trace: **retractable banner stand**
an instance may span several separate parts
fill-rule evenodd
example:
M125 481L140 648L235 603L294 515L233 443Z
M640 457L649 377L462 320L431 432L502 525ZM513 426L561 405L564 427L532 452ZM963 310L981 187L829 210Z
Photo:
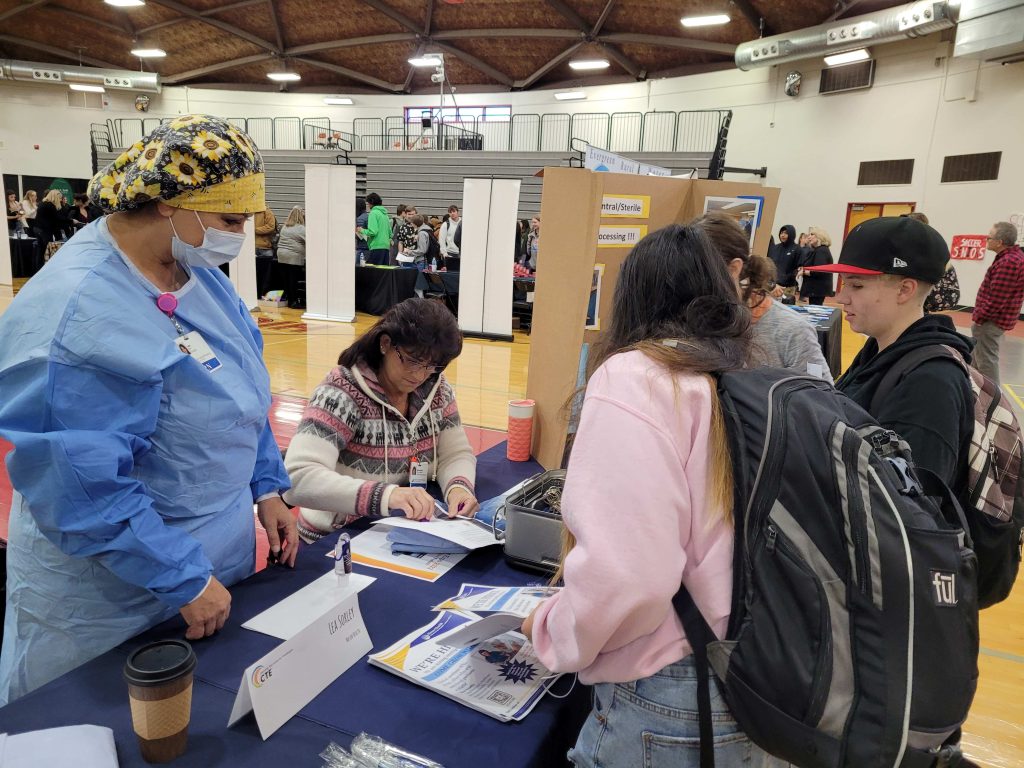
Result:
M650 233L673 223L685 223L705 213L716 212L732 217L750 238L751 252L766 255L780 190L746 183L668 178L570 168L545 168L541 209L541 226L532 327L527 398L536 401L534 413L534 456L547 469L562 467L571 426L566 404L585 384L590 351L606 331L611 318L612 300L620 267L636 243ZM578 416L578 400L571 411Z
M9 286L13 284L13 274L9 239L5 239L0 245L0 285L7 285ZM3 170L0 166L0 177L1 179ZM6 199L6 190L5 192L5 201Z
M306 277L306 298L307 310L302 319L352 322L355 318L355 192L356 170L354 165L311 165L305 165Z
M514 261L514 243L521 182L517 179L483 178L466 178L464 182L458 322L464 335L512 341L512 280Z
M255 309L258 303L256 273L255 268L255 221L251 218L244 224L245 239L242 249L238 257L229 263L229 277L237 292L247 308L251 310Z

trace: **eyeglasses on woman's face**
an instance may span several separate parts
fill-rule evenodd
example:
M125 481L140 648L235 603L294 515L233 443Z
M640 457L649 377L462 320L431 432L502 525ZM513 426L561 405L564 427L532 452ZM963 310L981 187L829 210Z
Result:
M406 353L404 355L397 345L394 349L399 359L407 370L418 372L441 373L445 369L445 365L437 365L431 362L420 360Z

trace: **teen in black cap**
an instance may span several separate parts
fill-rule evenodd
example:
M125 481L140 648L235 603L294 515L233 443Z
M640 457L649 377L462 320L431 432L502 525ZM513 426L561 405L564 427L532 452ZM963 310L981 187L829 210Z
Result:
M816 271L843 274L843 285L835 300L842 306L852 329L871 337L835 386L872 414L878 422L900 434L910 445L916 464L932 470L959 494L966 484L967 454L973 429L973 392L965 371L952 356L928 359L907 371L880 402L875 402L879 384L892 367L912 351L929 345L946 346L970 364L973 341L957 332L948 315L925 315L923 305L934 284L941 280L950 252L941 235L929 226L911 218L889 217L868 220L849 232L837 264L812 269Z

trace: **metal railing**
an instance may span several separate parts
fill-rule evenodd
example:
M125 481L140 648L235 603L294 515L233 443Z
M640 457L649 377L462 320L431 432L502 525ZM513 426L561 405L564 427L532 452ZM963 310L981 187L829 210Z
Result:
M568 152L575 138L593 146L618 152L706 152L721 155L719 166L724 165L724 149L732 113L726 109L704 111L593 113L514 113L509 121L489 121L472 117L455 121L432 117L429 129L398 115L383 118L356 118L350 123L332 122L329 117L231 117L228 121L248 133L259 148L268 149L342 151L346 152L436 150L458 151L473 150L526 152ZM125 148L139 140L162 122L173 118L113 118L91 128L95 147Z

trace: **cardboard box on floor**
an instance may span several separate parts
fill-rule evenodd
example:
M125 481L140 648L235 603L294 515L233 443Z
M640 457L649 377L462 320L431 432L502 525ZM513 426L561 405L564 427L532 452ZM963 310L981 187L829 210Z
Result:
M707 197L761 200L752 252L766 256L780 190L749 183L681 179L597 172L573 168L545 168L541 210L541 236L533 314L527 397L536 401L534 416L534 457L547 469L562 467L570 416L566 404L577 387L584 343L591 350L609 324L617 273L637 238L673 223L685 223L703 214ZM594 268L603 264L597 307L596 329L586 330ZM610 207L617 200L626 202L627 215L602 215L602 204L607 196Z

